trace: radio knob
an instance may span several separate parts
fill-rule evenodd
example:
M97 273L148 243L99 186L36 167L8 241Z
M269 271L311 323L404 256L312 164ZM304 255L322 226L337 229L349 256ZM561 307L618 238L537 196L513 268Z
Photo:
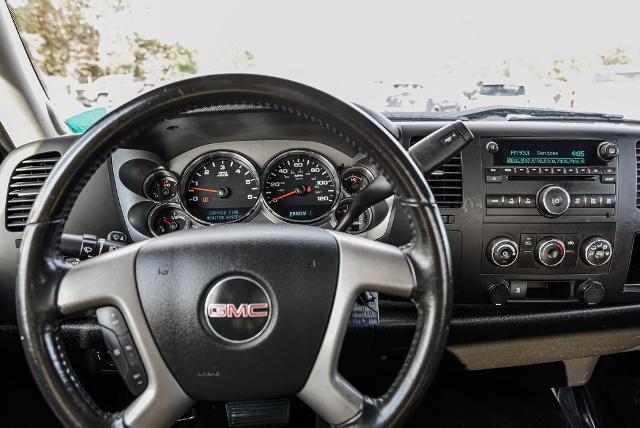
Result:
M593 266L600 266L606 264L611 259L612 251L612 244L604 238L595 236L588 239L583 244L581 253L583 261L587 264Z
M507 237L498 237L490 242L487 248L487 256L492 263L500 267L506 267L512 265L517 260L518 254L518 246L515 241Z
M557 217L566 212L570 205L570 194L563 188L556 185L549 185L544 187L538 192L537 203L538 209L543 216L550 217Z
M564 243L559 239L548 237L549 238L544 238L537 244L535 253L538 263L548 267L553 267L559 265L564 259L566 251Z
M606 141L599 144L597 150L597 155L602 161L607 162L614 160L618 156L619 152L618 148L615 144Z

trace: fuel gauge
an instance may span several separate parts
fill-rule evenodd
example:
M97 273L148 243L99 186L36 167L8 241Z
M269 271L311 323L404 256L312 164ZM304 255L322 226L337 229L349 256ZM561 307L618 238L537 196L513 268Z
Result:
M152 210L149 216L148 226L153 235L158 236L186 229L189 227L190 223L186 214L176 206L170 205L165 205L163 206L158 206Z

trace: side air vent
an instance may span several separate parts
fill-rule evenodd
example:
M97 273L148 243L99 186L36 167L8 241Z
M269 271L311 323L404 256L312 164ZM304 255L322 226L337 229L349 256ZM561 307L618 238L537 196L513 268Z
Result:
M636 173L637 191L636 206L639 210L640 208L640 141L636 143L636 167L637 175Z
M439 167L427 177L427 181L433 193L437 203L440 208L461 208L463 200L462 177L462 164L460 154L457 154ZM425 137L418 136L410 138L410 146L419 141Z
M6 228L10 231L22 231L25 225L36 197L40 189L53 168L60 158L60 154L56 152L49 152L35 155L20 162L12 174L9 185L6 210Z

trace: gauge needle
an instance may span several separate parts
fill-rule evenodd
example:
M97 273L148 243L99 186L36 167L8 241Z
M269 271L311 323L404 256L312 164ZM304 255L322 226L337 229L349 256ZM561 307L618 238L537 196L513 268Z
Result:
M172 222L165 218L164 217L163 221L165 224L170 225L172 224Z
M293 195L297 193L295 190L290 192L289 192L279 196L272 198L271 203L273 203Z
M193 187L189 189L191 190L202 191L207 192L216 193L219 191L216 189L205 188L199 187Z

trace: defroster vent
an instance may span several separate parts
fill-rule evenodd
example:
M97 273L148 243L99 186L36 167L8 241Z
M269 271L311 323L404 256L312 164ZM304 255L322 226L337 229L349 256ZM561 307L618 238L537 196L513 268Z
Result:
M427 181L433 193L437 203L440 208L458 208L462 207L463 198L462 177L462 164L460 154L457 154L439 167L427 177ZM410 139L411 145L419 141L424 137L417 136Z
M60 154L56 152L47 152L30 157L20 162L12 174L9 185L6 210L6 228L10 231L22 231L25 225L36 197L40 189L53 168L60 158Z

